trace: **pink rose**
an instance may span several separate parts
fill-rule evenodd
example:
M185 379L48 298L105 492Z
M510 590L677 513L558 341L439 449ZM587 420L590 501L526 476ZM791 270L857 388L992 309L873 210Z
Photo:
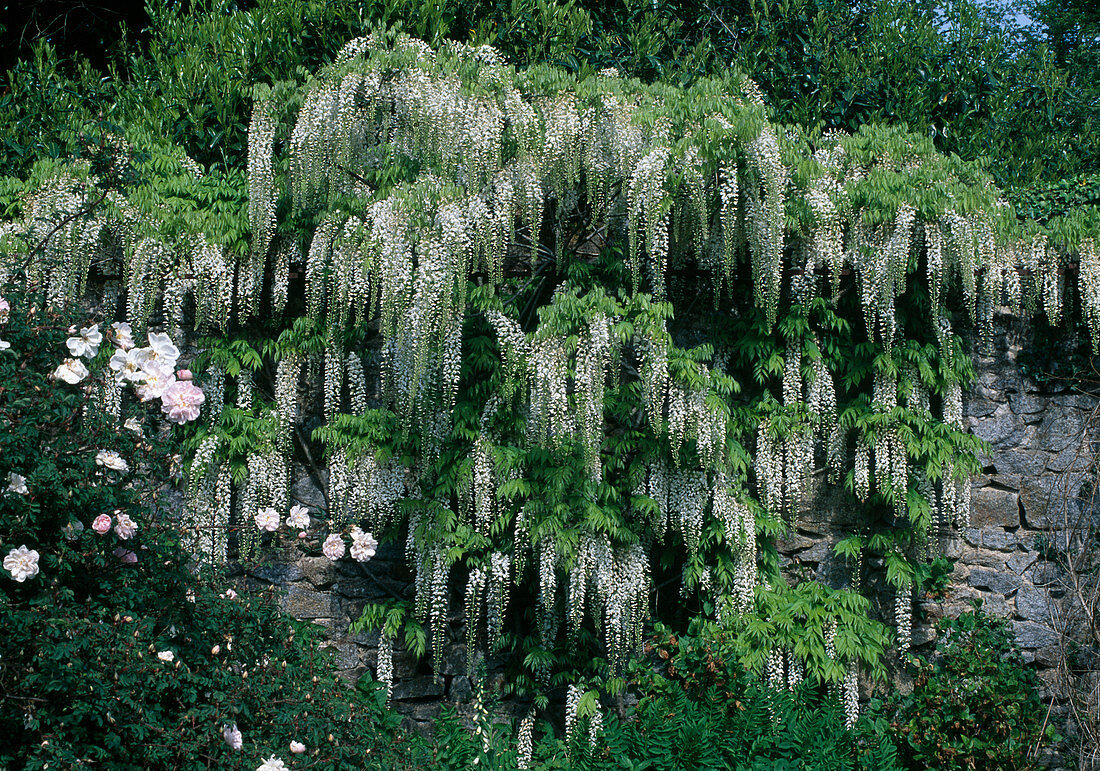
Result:
M192 372L188 369L181 369L176 372L176 378L181 381L191 381L193 377Z
M205 395L201 388L186 380L178 380L167 387L161 396L162 410L167 416L170 422L181 424L197 419L200 411L200 406L205 402Z
M92 529L98 534L103 535L110 531L112 524L112 520L110 516L106 514L101 514L95 518L92 524Z

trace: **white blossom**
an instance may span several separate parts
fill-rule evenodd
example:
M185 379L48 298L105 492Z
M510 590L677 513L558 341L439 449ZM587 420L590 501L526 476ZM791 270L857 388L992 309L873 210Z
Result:
M102 341L103 337L99 330L98 324L91 325L93 326L81 328L78 336L71 337L66 340L66 344L72 356L76 358L84 357L91 359L97 355L99 346Z
M350 551L351 557L357 561L364 562L368 560L375 555L378 544L370 532L363 532L359 527L353 527L350 533L352 544Z
M129 470L128 463L120 455L117 451L102 449L97 452L95 459L96 464L115 471L124 472Z
M224 726L222 730L222 736L227 745L234 750L240 750L243 746L243 738L241 733L236 724ZM212 651L216 656L220 646L215 646L216 650Z
M299 529L307 529L310 524L309 508L301 505L296 505L291 508L286 521L287 526Z
M52 374L55 379L59 379L70 384L75 384L80 382L90 374L86 366L78 359L66 359L63 363L56 368Z
M3 561L3 567L11 573L14 580L21 583L27 579L36 576L39 572L38 562L39 554L36 550L28 549L25 544L19 547L12 549Z
M25 477L15 472L9 472L8 477L8 483L7 492L24 495L28 494L28 489L25 483Z
M260 531L271 532L275 532L280 527L280 518L278 513L273 507L267 507L258 511L254 518L257 527Z
M333 561L337 561L344 556L346 547L342 537L338 534L334 533L327 537L322 546L322 552L324 556Z

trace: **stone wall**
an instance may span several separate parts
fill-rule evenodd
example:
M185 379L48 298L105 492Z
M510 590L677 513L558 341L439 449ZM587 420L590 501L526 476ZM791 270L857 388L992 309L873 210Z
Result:
M978 381L963 403L971 431L992 445L982 473L973 480L970 527L941 533L933 547L956 562L946 597L916 602L912 644L919 650L933 645L935 620L969 610L971 600L981 599L986 611L1010 619L1020 646L1047 686L1046 700L1054 699L1052 717L1071 733L1074 729L1062 699L1067 683L1060 679L1062 577L1053 562L1044 559L1044 544L1057 537L1065 514L1096 516L1092 504L1080 501L1091 477L1095 398L1066 390L1046 389L1023 376L1016 358L1027 342L1028 328L1019 322L1005 321L990 355L974 358ZM299 618L311 620L328 628L337 665L350 682L376 665L377 633L352 634L347 630L366 602L412 596L412 577L399 547L390 544L365 566L345 561L336 566L327 559L286 552L286 562L270 563L252 574L253 581L281 586L286 609ZM398 648L395 652L394 703L410 727L427 728L443 701L466 702L471 695L456 596L442 672L436 677L425 662L418 662ZM789 537L779 545L786 566L838 587L848 582L850 569L833 556L833 546L856 525L839 501L824 502L796 521ZM305 478L294 488L295 497L318 508L323 504L319 490ZM891 598L884 593L871 597L880 617L892 624ZM1047 765L1057 765L1057 755L1050 755Z

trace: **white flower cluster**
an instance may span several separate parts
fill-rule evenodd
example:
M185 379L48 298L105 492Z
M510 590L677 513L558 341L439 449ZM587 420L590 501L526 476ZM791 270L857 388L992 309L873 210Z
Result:
M844 679L843 688L843 701L847 727L852 729L858 719L860 711L859 700L858 667L854 661L850 663Z
M779 302L782 257L784 246L785 214L784 210L786 191L790 173L782 161L777 137L773 128L766 123L759 136L747 148L749 160L756 171L758 181L752 178L746 187L748 211L746 216L749 234L756 306L765 308L769 327L774 324Z
M378 680L386 686L386 702L388 706L392 695L394 674L393 663L393 637L383 631L380 636L377 657L376 675Z
M908 651L911 645L912 619L912 584L905 580L903 586L896 588L895 595L894 613L897 632L898 649L901 654Z
M577 725L579 704L582 696L581 690L574 684L570 683L567 688L565 707L565 718L566 740L568 742L572 740Z
M262 258L268 252L275 226L275 204L276 194L272 154L276 125L269 103L263 99L257 99L254 103L248 134L249 221L253 237L252 252ZM254 310L258 301L253 294L249 300Z
M534 709L530 709L520 722L517 734L517 764L520 769L528 769L533 758L533 734L535 715Z

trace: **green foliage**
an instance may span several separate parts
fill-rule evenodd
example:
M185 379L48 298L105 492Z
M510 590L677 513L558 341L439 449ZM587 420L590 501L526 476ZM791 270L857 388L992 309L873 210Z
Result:
M1043 738L1045 708L1038 696L1039 681L1033 670L1024 663L1007 621L982 612L979 606L953 620L944 620L938 626L939 638L934 656L917 659L913 692L896 703L896 714L891 725L905 766L912 769L938 768L947 771L967 769L974 771L1001 769L1018 770L1037 768L1035 753ZM1048 725L1046 739L1054 734Z
M888 739L861 722L852 732L845 728L843 712L828 691L807 681L791 692L770 690L738 664L737 648L723 631L702 621L696 635L673 635L659 631L652 649L658 661L668 663L664 675L641 665L634 672L641 699L628 721L610 717L595 744L582 737L572 745L573 769L735 769L747 771L751 769L896 769L895 752Z

